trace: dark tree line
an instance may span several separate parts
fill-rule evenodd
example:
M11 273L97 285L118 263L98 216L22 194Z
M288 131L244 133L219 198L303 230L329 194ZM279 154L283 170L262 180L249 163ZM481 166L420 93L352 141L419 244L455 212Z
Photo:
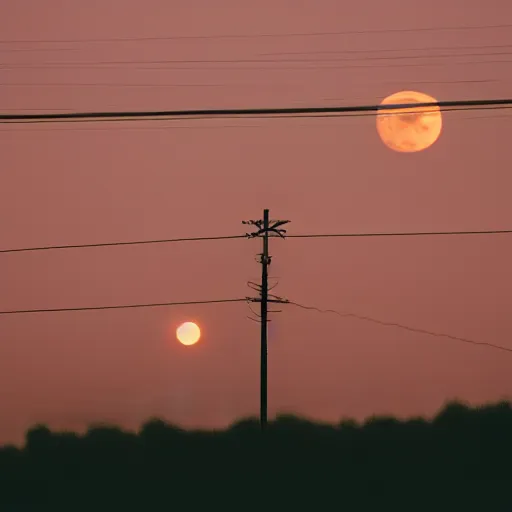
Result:
M266 435L262 437L257 420L243 420L222 431L186 431L157 419L148 421L137 434L109 426L93 426L84 434L53 432L44 426L36 426L27 432L25 445L21 448L10 446L0 448L0 511L51 510L182 510L219 509L234 505L238 508L251 508L262 503L266 510L324 510L328 509L349 510L512 510L512 407L508 402L473 408L457 403L448 404L433 420L415 419L401 421L391 417L375 417L361 424L345 421L337 425L322 425L291 416L281 416L270 424Z

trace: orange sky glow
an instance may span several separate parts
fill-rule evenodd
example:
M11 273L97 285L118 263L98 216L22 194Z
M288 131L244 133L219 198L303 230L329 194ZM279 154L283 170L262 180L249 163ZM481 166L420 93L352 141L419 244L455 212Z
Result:
M245 234L242 220L259 218L267 207L272 217L290 219L289 233L318 233L508 229L512 228L510 112L498 110L445 113L441 138L426 151L406 154L389 150L378 137L374 118L217 119L1 126L0 249L35 246L183 237ZM456 29L452 27L498 25L512 18L512 4L504 0L444 2L433 0L420 16L416 4L399 0L362 2L267 0L249 3L226 0L168 0L77 2L23 0L0 3L1 112L317 106L375 104L398 90L419 90L439 100L509 98L512 73L510 57L494 55L512 45L510 28ZM0 443L19 442L28 426L42 421L54 428L84 429L89 423L112 422L132 429L153 415L187 427L223 427L240 418L259 414L259 326L246 318L252 312L242 303L131 310L0 316ZM290 412L327 421L378 414L431 415L453 397L475 403L511 397L511 358L501 352L348 318L283 306L269 324L269 413ZM270 240L272 283L279 283L273 292L303 304L357 314L512 347L510 262L512 237L507 236ZM244 297L253 293L246 281L259 279L261 240L233 240L0 255L0 310L70 307ZM176 341L175 328L192 317L207 334L196 347L185 347ZM436 31L381 31L431 27Z

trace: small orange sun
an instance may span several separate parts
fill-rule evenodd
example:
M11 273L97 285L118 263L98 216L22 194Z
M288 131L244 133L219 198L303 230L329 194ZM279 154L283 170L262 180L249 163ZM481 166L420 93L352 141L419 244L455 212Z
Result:
M190 346L196 344L199 340L201 336L201 332L199 327L196 323L192 322L185 322L178 327L176 331L176 336L179 342L186 346Z

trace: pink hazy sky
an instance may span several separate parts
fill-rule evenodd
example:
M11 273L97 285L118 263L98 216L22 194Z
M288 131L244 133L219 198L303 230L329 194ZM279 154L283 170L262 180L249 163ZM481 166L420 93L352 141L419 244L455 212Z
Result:
M326 119L239 119L0 126L0 228L2 248L245 233L241 220L260 217L266 207L273 217L291 219L289 233L511 229L510 115L501 111L445 113L442 138L423 153L401 154L388 150L377 137L374 117ZM461 27L499 25L512 19L512 4L505 0L433 0L426 9L402 0L347 2L332 0L236 2L232 0L58 1L0 0L0 112L335 105L376 103L395 91L414 88L442 100L510 97L512 40L510 28L456 29ZM107 421L133 428L152 415L186 426L217 427L259 412L259 326L250 320L244 303L137 310L1 316L0 321L0 442L19 442L28 425L43 421L55 428L81 429L89 423ZM290 308L271 318L269 346L269 413L292 412L327 421L385 413L401 415L433 414L450 398L476 403L510 397L512 359L506 353L347 318ZM271 241L272 274L280 283L275 292L295 301L512 347L510 265L512 238L506 236L344 239ZM241 297L251 293L245 282L258 278L259 239L0 255L0 310L70 307ZM184 320L196 320L205 332L202 343L190 349L178 345L173 330ZM382 31L405 28L436 29L404 32Z

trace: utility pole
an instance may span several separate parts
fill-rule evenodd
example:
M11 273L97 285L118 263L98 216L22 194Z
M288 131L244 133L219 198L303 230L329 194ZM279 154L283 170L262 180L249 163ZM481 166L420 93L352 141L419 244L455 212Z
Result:
M261 280L261 285L256 285L260 293L260 299L249 299L255 302L260 302L261 337L260 356L260 424L262 432L266 431L268 420L268 390L267 386L268 378L267 364L268 356L268 339L267 335L268 313L268 302L274 302L281 303L286 301L273 295L269 299L268 276L268 267L271 262L271 257L269 254L269 234L272 233L284 239L284 234L286 230L277 228L289 222L285 220L269 221L269 209L264 209L263 214L263 219L255 221L244 221L243 224L255 225L259 231L253 233L247 234L249 238L258 237L263 238L263 248L259 261L262 267Z
M260 261L262 266L261 293L260 311L261 319L261 353L260 384L260 422L262 431L265 431L267 426L267 399L268 395L267 390L267 361L268 357L267 342L267 328L268 306L268 268L269 262L268 246L269 224L269 210L265 209L263 215L263 250Z

